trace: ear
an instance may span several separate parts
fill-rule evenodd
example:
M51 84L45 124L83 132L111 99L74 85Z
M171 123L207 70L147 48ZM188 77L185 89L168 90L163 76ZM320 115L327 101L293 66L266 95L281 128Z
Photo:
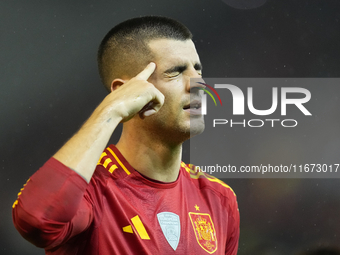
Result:
M114 79L111 84L111 92L115 90L125 83L126 81L122 79Z

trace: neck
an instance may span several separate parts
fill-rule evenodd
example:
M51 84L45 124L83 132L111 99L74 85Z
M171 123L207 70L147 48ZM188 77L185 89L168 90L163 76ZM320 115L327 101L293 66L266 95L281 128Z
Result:
M132 167L142 174L152 179L164 182L172 182L176 180L178 176L180 167L182 152L182 144L169 144L165 141L157 137L144 135L139 132L127 132L123 130L122 136L116 146Z

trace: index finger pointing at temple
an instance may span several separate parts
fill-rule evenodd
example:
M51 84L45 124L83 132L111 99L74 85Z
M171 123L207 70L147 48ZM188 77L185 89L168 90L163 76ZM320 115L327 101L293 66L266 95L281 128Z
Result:
M150 62L143 71L139 73L136 77L136 78L144 80L148 80L148 78L152 75L156 68L156 64L154 62Z

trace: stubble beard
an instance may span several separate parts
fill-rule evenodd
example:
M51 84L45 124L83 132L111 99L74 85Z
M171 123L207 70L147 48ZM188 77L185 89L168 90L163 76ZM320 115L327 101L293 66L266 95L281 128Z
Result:
M186 121L180 118L179 120L173 121L176 123L168 123L166 118L163 119L157 132L161 135L163 141L167 141L170 144L181 144L185 141L195 136L200 134L204 131L205 127L204 120L203 116L190 116L190 120Z

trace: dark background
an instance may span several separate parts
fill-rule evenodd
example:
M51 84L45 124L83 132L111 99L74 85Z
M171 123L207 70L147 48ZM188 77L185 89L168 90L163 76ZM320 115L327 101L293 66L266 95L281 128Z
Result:
M154 0L140 1L33 1L1 1L0 6L0 66L0 114L1 118L0 179L1 199L0 220L0 254L44 254L44 252L22 239L13 226L11 216L11 207L24 183L81 125L106 94L97 73L96 60L97 47L108 30L123 20L142 15L161 15L174 18L184 23L193 33L197 49L204 67L204 77L339 77L340 56L339 39L340 2L336 0L323 1L263 0L188 0L158 1ZM230 179L225 181L237 192L241 218L241 231L239 254L266 254L270 255L291 254L317 246L332 246L340 243L340 208L339 179ZM332 123L334 130L340 130L339 118ZM185 152L187 158L190 146L186 146ZM116 133L111 142L115 141L120 134ZM340 141L335 132L334 140ZM319 93L324 93L321 85Z

